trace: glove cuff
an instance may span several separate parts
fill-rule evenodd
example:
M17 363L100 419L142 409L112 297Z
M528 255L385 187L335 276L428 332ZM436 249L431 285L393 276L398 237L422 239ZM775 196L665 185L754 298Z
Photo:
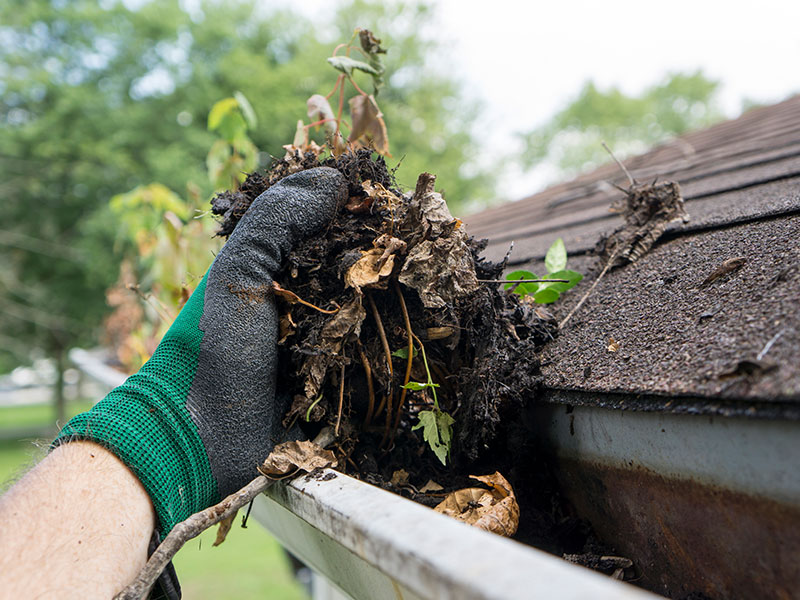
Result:
M130 377L89 411L78 415L68 422L53 442L52 447L76 439L93 441L107 448L121 459L134 473L148 492L155 508L162 538L179 522L196 512L218 501L219 495L203 442L186 406L186 398L197 369L199 346L203 336L197 325L202 314L205 282L204 278L149 360L138 373Z

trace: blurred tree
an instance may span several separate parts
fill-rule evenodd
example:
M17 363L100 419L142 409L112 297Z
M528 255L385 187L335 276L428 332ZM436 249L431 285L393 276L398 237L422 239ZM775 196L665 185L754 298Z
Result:
M575 174L608 161L609 157L601 145L604 140L618 157L642 152L657 143L690 130L707 126L723 117L715 99L719 83L705 77L701 71L689 74L669 74L663 83L652 86L637 97L628 96L615 87L605 91L599 90L592 81L587 82L577 98L547 123L524 136L526 146L523 161L527 167L545 160L559 167L562 176Z
M4 208L0 239L4 259L0 268L0 332L15 345L0 344L0 370L11 366L35 347L60 360L70 346L94 342L106 310L104 292L117 279L121 255L135 248L135 241L108 206L112 196L156 182L189 199L190 209L205 211L212 187L206 175L206 155L216 136L206 129L208 111L215 102L240 90L251 101L259 126L249 133L264 167L293 137L297 119L305 117L305 101L313 93L327 93L337 75L325 61L332 47L319 41L310 22L287 12L264 12L254 0L231 2L202 1L187 8L177 0L126 4L112 0L7 0L0 4L0 192ZM397 174L401 182L412 186L418 170L435 170L451 202L490 196L492 180L489 170L464 172L476 144L468 132L470 108L461 106L458 84L446 75L430 73L424 58L437 47L435 38L419 36L430 8L413 1L385 5L357 0L340 8L335 19L338 39L348 40L355 26L372 27L390 50L386 60L388 81L380 96L396 161L405 157Z

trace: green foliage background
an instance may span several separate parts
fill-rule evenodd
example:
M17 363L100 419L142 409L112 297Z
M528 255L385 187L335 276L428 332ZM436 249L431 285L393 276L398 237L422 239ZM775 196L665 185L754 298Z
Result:
M306 99L314 93L328 93L337 75L325 61L332 47L319 41L310 22L288 12L267 12L252 0L225 2L202 0L190 16L177 0L151 1L134 10L114 0L8 0L0 4L0 188L4 218L0 230L0 341L0 372L27 358L32 347L58 357L73 345L94 343L106 308L104 292L116 279L121 255L134 246L129 229L109 211L111 197L157 181L188 201L193 208L205 211L212 189L206 174L206 155L216 136L206 130L208 111L215 102L240 90L252 103L260 124L248 134L259 149L262 168L293 138L297 120L305 117ZM387 84L380 97L400 183L412 187L418 172L434 169L456 213L460 202L490 197L493 180L488 168L464 174L462 165L469 162L477 145L468 129L472 108L462 100L459 82L427 68L424 57L437 49L436 39L419 37L431 8L414 0L390 4L357 0L339 8L333 26L340 40L348 40L355 26L372 28L387 46Z
M523 159L527 166L546 161L558 166L561 176L569 176L607 162L609 158L601 144L605 141L618 157L644 152L655 144L688 131L705 127L719 120L723 117L716 96L720 83L707 78L701 71L690 73L672 73L637 96L627 95L615 86L603 91L591 81L586 83L575 99L544 125L524 135L526 147Z

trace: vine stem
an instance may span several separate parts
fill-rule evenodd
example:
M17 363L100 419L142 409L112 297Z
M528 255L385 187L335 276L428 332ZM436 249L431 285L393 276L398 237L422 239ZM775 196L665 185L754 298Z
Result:
M566 324L579 308L584 304L599 282L608 271L613 263L616 257L612 256L591 286L579 301L559 324L559 329L563 329Z
M370 364L359 339L356 339L356 345L365 373L367 381L368 391L368 409L364 424L367 425L371 422L374 412L375 404L375 399L373 382Z
M409 383L412 368L413 358L413 343L414 337L406 304L399 285L395 279L394 286L400 302L408 337L408 352L407 365L402 389L395 416L394 423L389 432L389 443L387 448L391 447L401 416L407 391L406 385Z

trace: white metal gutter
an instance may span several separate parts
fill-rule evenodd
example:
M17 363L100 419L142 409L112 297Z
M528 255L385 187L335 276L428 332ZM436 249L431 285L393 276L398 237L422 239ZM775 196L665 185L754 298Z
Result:
M358 600L428 600L593 599L629 600L655 598L652 594L535 549L464 524L404 498L331 470L326 470L321 475L300 477L289 484L276 484L255 502L252 513L285 547L351 598Z

